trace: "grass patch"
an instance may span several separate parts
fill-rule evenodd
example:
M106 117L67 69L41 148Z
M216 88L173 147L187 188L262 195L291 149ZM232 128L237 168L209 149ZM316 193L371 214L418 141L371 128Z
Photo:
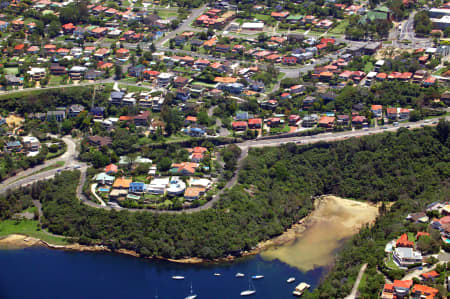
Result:
M349 21L346 19L345 19L340 22L339 23L336 27L332 28L329 32L331 34L342 34L346 31L345 30L349 24Z
M259 14L255 14L254 17L255 18L259 20L266 21L270 20L271 18L271 16L269 15Z
M175 11L162 10L158 11L158 15L163 19L169 19L167 18L177 17L178 15L179 14Z
M200 81L195 81L190 85L200 85L205 86L210 88L214 88L216 84L211 83L207 83Z
M5 220L0 222L0 236L6 236L12 234L20 234L38 238L49 243L57 245L63 245L68 244L66 238L49 235L39 227L39 222L36 220L23 220L19 221L13 220Z
M6 74L11 75L17 75L19 72L18 68L5 68L4 70Z
M373 66L372 62L368 61L365 65L364 67L364 71L366 74L370 72L371 70L372 72Z
M398 267L393 260L393 255L394 254L390 253L387 261L386 262L386 266L391 269L399 269Z
M414 242L415 244L415 237L414 233L410 232L408 232L407 235L408 235L408 239L410 242Z

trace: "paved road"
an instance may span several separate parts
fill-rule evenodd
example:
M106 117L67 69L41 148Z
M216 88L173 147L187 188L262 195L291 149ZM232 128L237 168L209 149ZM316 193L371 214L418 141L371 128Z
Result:
M353 287L351 293L344 299L355 299L356 297L356 296L360 282L365 271L367 267L367 263L361 267L361 268L359 272L356 280Z
M220 199L220 195L228 189L234 186L237 181L239 171L242 167L246 157L250 148L257 147L270 147L279 146L287 143L308 144L323 142L332 142L353 137L360 137L384 132L385 131L395 131L402 127L417 128L427 125L433 125L432 122L436 121L440 118L436 118L425 121L422 121L414 123L401 123L398 127L390 126L382 126L388 129L377 128L373 128L366 130L347 131L336 133L326 133L310 136L284 138L280 138L264 140L251 140L235 144L240 147L242 151L241 155L238 161L237 169L234 175L222 190L217 193L209 202L202 206L190 209L175 211L143 210L141 209L126 209L131 212L146 211L156 213L174 214L199 212L210 208ZM82 167L81 169L82 177L77 192L78 196L82 202L92 207L111 210L111 207L107 206L102 206L89 200L82 194L81 189L86 179L86 167ZM450 120L450 116L445 119Z
M37 180L43 179L49 176L53 175L58 171L70 166L74 163L78 154L76 150L76 145L74 141L71 137L67 136L61 139L67 144L67 149L65 153L59 157L46 161L42 164L32 168L26 170L21 172L14 176L0 183L0 193L3 193L10 189L18 188L23 185L32 183ZM66 165L50 170L46 171L33 175L32 174L39 171L60 161L64 161Z
M190 25L197 17L201 15L206 8L208 4L204 4L204 5L196 9L193 9L188 18L184 20L182 24L175 30L167 33L165 34L164 38L162 38L155 43L155 46L158 47L162 46L163 44L174 37L179 33L190 30L192 31L192 27Z

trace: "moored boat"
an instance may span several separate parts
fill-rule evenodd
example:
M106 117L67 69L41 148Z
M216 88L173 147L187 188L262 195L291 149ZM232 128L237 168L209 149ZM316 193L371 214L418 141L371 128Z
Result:
M217 276L221 276L221 274L219 273L215 273L212 275Z
M187 299L196 299L197 297L197 295L193 293L192 284L191 282L190 293L190 295L184 298Z
M240 278L245 276L245 274L239 272L235 274L235 276L236 278Z
M253 275L251 278L255 280L261 279L265 277L262 275Z
M240 294L242 296L250 296L256 293L256 291L253 285L252 284L250 278L249 280L249 289L247 290L242 291Z
M184 276L172 276L172 279L175 280L184 280Z
M302 296L305 291L305 290L310 288L310 285L304 282L301 282L295 289L293 292L293 295L296 296Z
M295 282L296 279L293 277L291 277L287 279L287 283L290 283Z

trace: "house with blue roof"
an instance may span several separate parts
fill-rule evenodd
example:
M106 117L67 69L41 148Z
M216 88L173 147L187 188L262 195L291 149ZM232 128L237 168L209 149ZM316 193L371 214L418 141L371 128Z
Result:
M204 129L196 127L197 128L188 128L184 129L184 133L192 137L202 137L206 135L206 131Z
M131 182L129 188L129 192L134 193L143 193L145 190L145 184L141 182Z
M9 152L17 152L21 150L22 149L22 145L20 141L16 140L17 141L10 141L6 143L6 151Z
M119 105L121 104L123 99L125 96L125 92L117 91L112 91L110 95L110 103L112 104Z

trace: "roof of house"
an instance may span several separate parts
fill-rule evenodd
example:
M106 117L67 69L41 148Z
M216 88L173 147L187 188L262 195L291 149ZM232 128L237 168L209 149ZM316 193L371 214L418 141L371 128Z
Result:
M187 187L184 194L185 197L198 197L201 193L206 191L207 190L203 187Z
M114 181L113 186L113 188L129 188L130 184L132 183L132 179L128 179L123 177L122 178L118 178Z
M260 118L252 118L254 119L249 119L248 122L249 126L251 124L262 124L262 119Z
M401 235L399 239L397 239L396 243L396 247L412 247L414 246L414 242L408 240L408 235L405 233Z
M393 286L396 287L407 288L407 289L411 288L412 284L413 286L413 281L411 280L394 280Z
M232 127L245 127L247 126L247 122L243 121L235 121L233 122L232 123Z
M382 105L372 105L371 108L371 110L381 110L382 109Z
M412 289L412 293L419 293L428 295L431 297L425 297L428 299L428 298L432 298L439 293L439 290L425 285L416 284Z
M118 170L118 166L114 164L110 164L105 167L105 172L107 173L111 172L116 173Z
M322 116L319 121L319 124L326 124L333 123L335 121L335 117L327 116Z
M426 273L422 273L421 276L426 279L439 277L440 274L434 270Z

